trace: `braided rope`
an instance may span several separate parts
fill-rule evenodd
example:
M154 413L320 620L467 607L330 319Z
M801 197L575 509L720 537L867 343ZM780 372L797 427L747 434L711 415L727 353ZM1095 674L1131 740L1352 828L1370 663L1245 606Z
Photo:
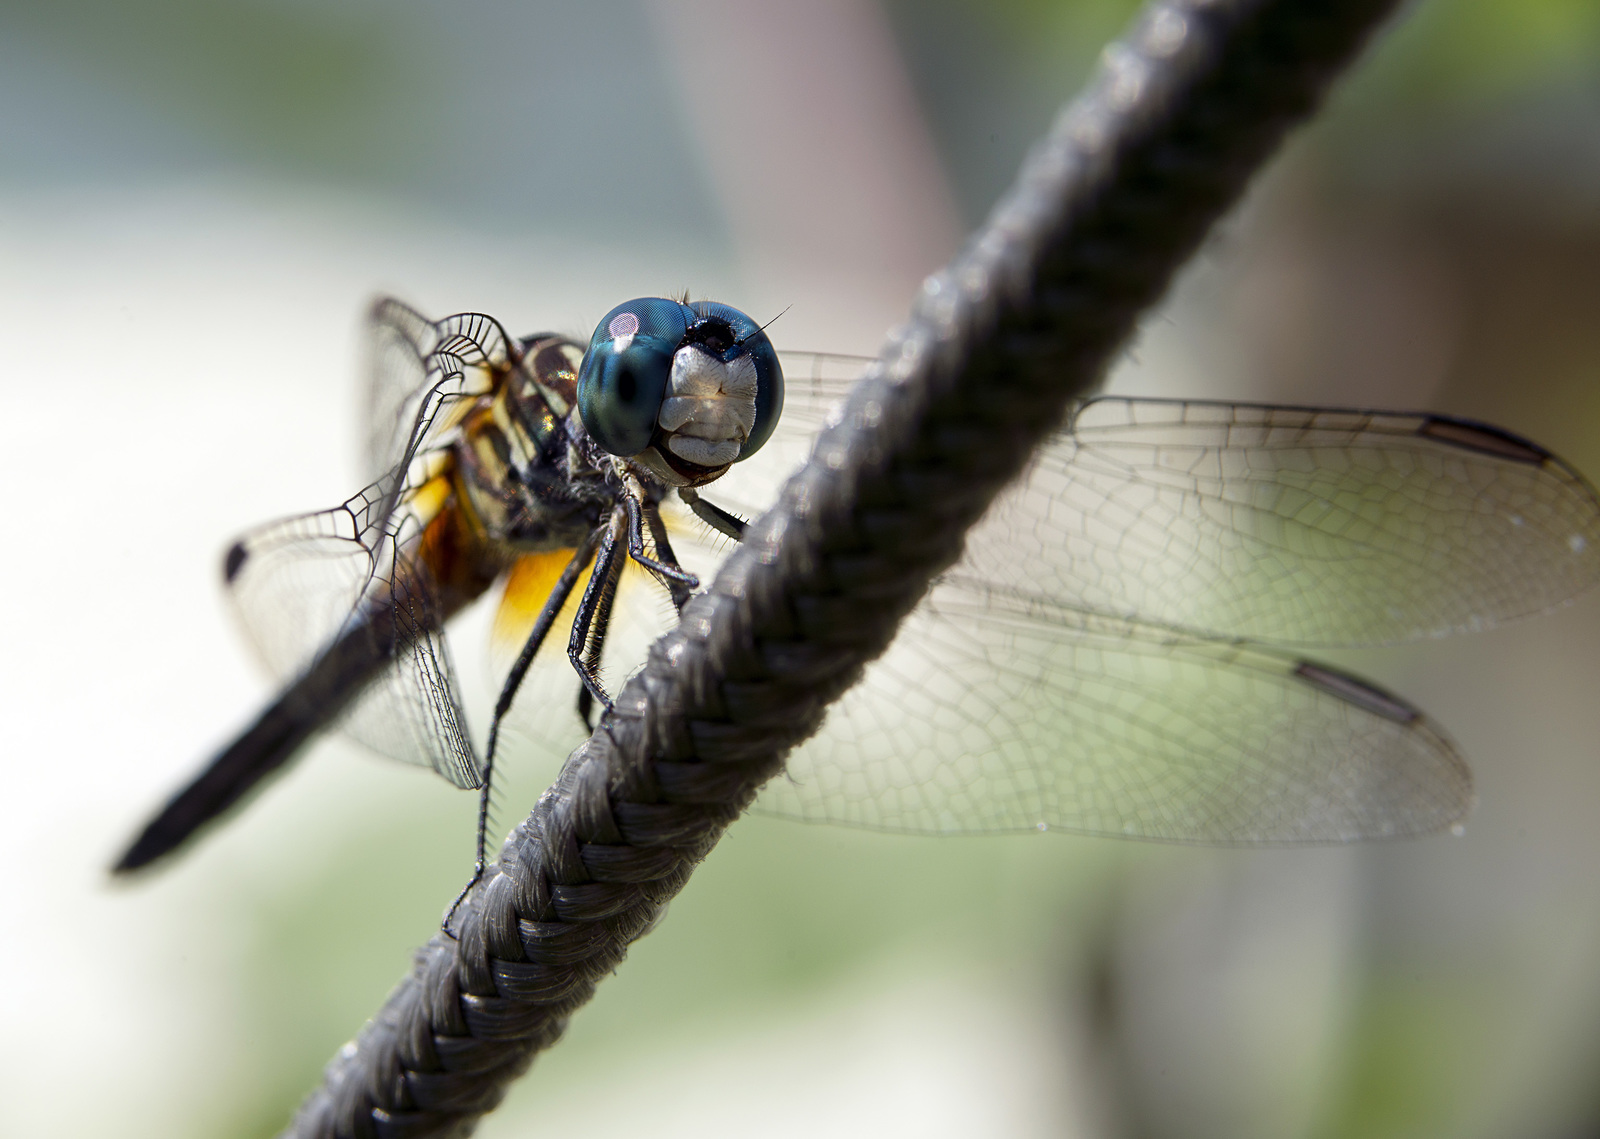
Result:
M1293 124L1304 118L1394 0L1171 0L1148 7L1128 37L1107 50L1097 76L1028 159L1015 186L952 266L925 282L910 323L900 330L765 517L617 697L615 708L505 843L498 864L457 911L458 942L435 935L374 1019L340 1052L286 1134L303 1138L467 1135L644 932L793 746L818 728L826 705L858 679L938 573L959 557L965 532L1061 419L1070 400L1088 390L1190 253Z

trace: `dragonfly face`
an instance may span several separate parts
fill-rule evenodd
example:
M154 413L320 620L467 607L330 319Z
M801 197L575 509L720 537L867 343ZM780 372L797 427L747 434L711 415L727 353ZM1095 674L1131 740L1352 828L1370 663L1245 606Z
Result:
M1432 832L1460 821L1472 804L1471 776L1448 738L1405 700L1298 654L1298 646L1383 644L1478 629L1556 608L1600 580L1600 501L1584 477L1537 445L1483 424L1424 414L1107 398L1084 402L968 538L964 559L938 580L886 654L832 711L819 743L800 747L763 801L780 814L922 833L1050 829L1210 843L1325 842ZM864 360L776 353L753 321L727 306L642 298L606 313L585 351L555 335L511 341L492 319L468 313L433 322L390 300L371 311L370 486L337 508L252 530L228 552L229 593L283 692L144 832L117 868L131 870L167 853L328 725L467 788L484 783L504 725L531 707L540 732L561 721L521 686L550 631L570 620L566 663L581 676L580 715L608 702L598 672L625 565L680 607L699 581L679 563L670 514L737 540L744 525L698 491L770 442L760 458L797 457ZM448 619L499 581L524 618L482 753L467 732L442 631Z
M721 476L731 464L751 456L772 436L783 407L783 377L778 358L764 332L741 312L715 302L686 303L647 297L616 307L601 320L584 356L577 392L579 410L590 437L611 454L636 459L671 486L700 486Z

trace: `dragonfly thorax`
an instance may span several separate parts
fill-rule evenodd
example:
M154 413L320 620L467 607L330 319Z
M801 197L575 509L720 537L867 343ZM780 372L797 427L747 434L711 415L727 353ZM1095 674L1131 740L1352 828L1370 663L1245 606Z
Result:
M573 404L579 349L569 341L550 336L528 345L522 370L513 370L464 417L453 451L455 490L487 542L511 554L574 548L596 527L615 497L605 484L606 473L581 457L581 426L567 409Z

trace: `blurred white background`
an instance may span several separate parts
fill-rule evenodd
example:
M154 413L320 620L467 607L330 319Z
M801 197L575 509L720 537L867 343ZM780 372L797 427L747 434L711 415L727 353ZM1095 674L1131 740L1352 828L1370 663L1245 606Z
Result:
M0 8L0 329L10 502L0 581L10 619L0 676L6 792L0 799L0 912L4 912L0 1129L5 1135L270 1136L400 975L470 868L473 798L331 738L172 868L122 888L103 869L138 823L268 695L224 609L218 564L232 534L267 517L336 503L354 489L359 315L373 293L392 292L433 314L479 308L521 332L552 328L581 335L617 300L686 288L779 320L773 338L800 347L869 352L1009 180L1019 158L1132 8L1012 1L503 3L29 0ZM1251 852L1144 846L1055 835L939 842L745 819L481 1134L1180 1136L1580 1136L1600 1130L1600 781L1599 602L1589 597L1561 614L1472 638L1339 658L1425 707L1457 738L1478 774L1481 802L1465 836L1372 848ZM1117 372L1118 391L1441 409L1504 424L1600 474L1600 12L1569 0L1435 0L1415 6L1209 245ZM535 799L549 768L512 772L502 829Z

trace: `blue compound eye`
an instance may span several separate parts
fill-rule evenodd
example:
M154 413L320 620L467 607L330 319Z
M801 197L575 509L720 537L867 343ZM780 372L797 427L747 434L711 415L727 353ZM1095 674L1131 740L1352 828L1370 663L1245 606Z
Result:
M777 354L765 332L749 316L729 306L715 302L704 301L695 303L689 308L703 321L724 323L731 329L735 344L722 354L725 360L741 355L749 355L756 369L757 385L755 423L739 452L739 460L751 457L771 437L780 419L784 401L784 381Z
M684 303L658 298L639 298L617 306L600 321L579 371L577 398L580 417L589 436L606 451L625 458L645 457L688 486L712 480L733 463L754 454L773 433L783 406L783 377L776 353L760 326L738 310L712 302Z
M578 409L586 431L604 450L622 457L633 457L650 446L670 377L673 355L685 338L693 312L677 302L659 298L639 298L615 307L598 324L582 363L577 386Z

